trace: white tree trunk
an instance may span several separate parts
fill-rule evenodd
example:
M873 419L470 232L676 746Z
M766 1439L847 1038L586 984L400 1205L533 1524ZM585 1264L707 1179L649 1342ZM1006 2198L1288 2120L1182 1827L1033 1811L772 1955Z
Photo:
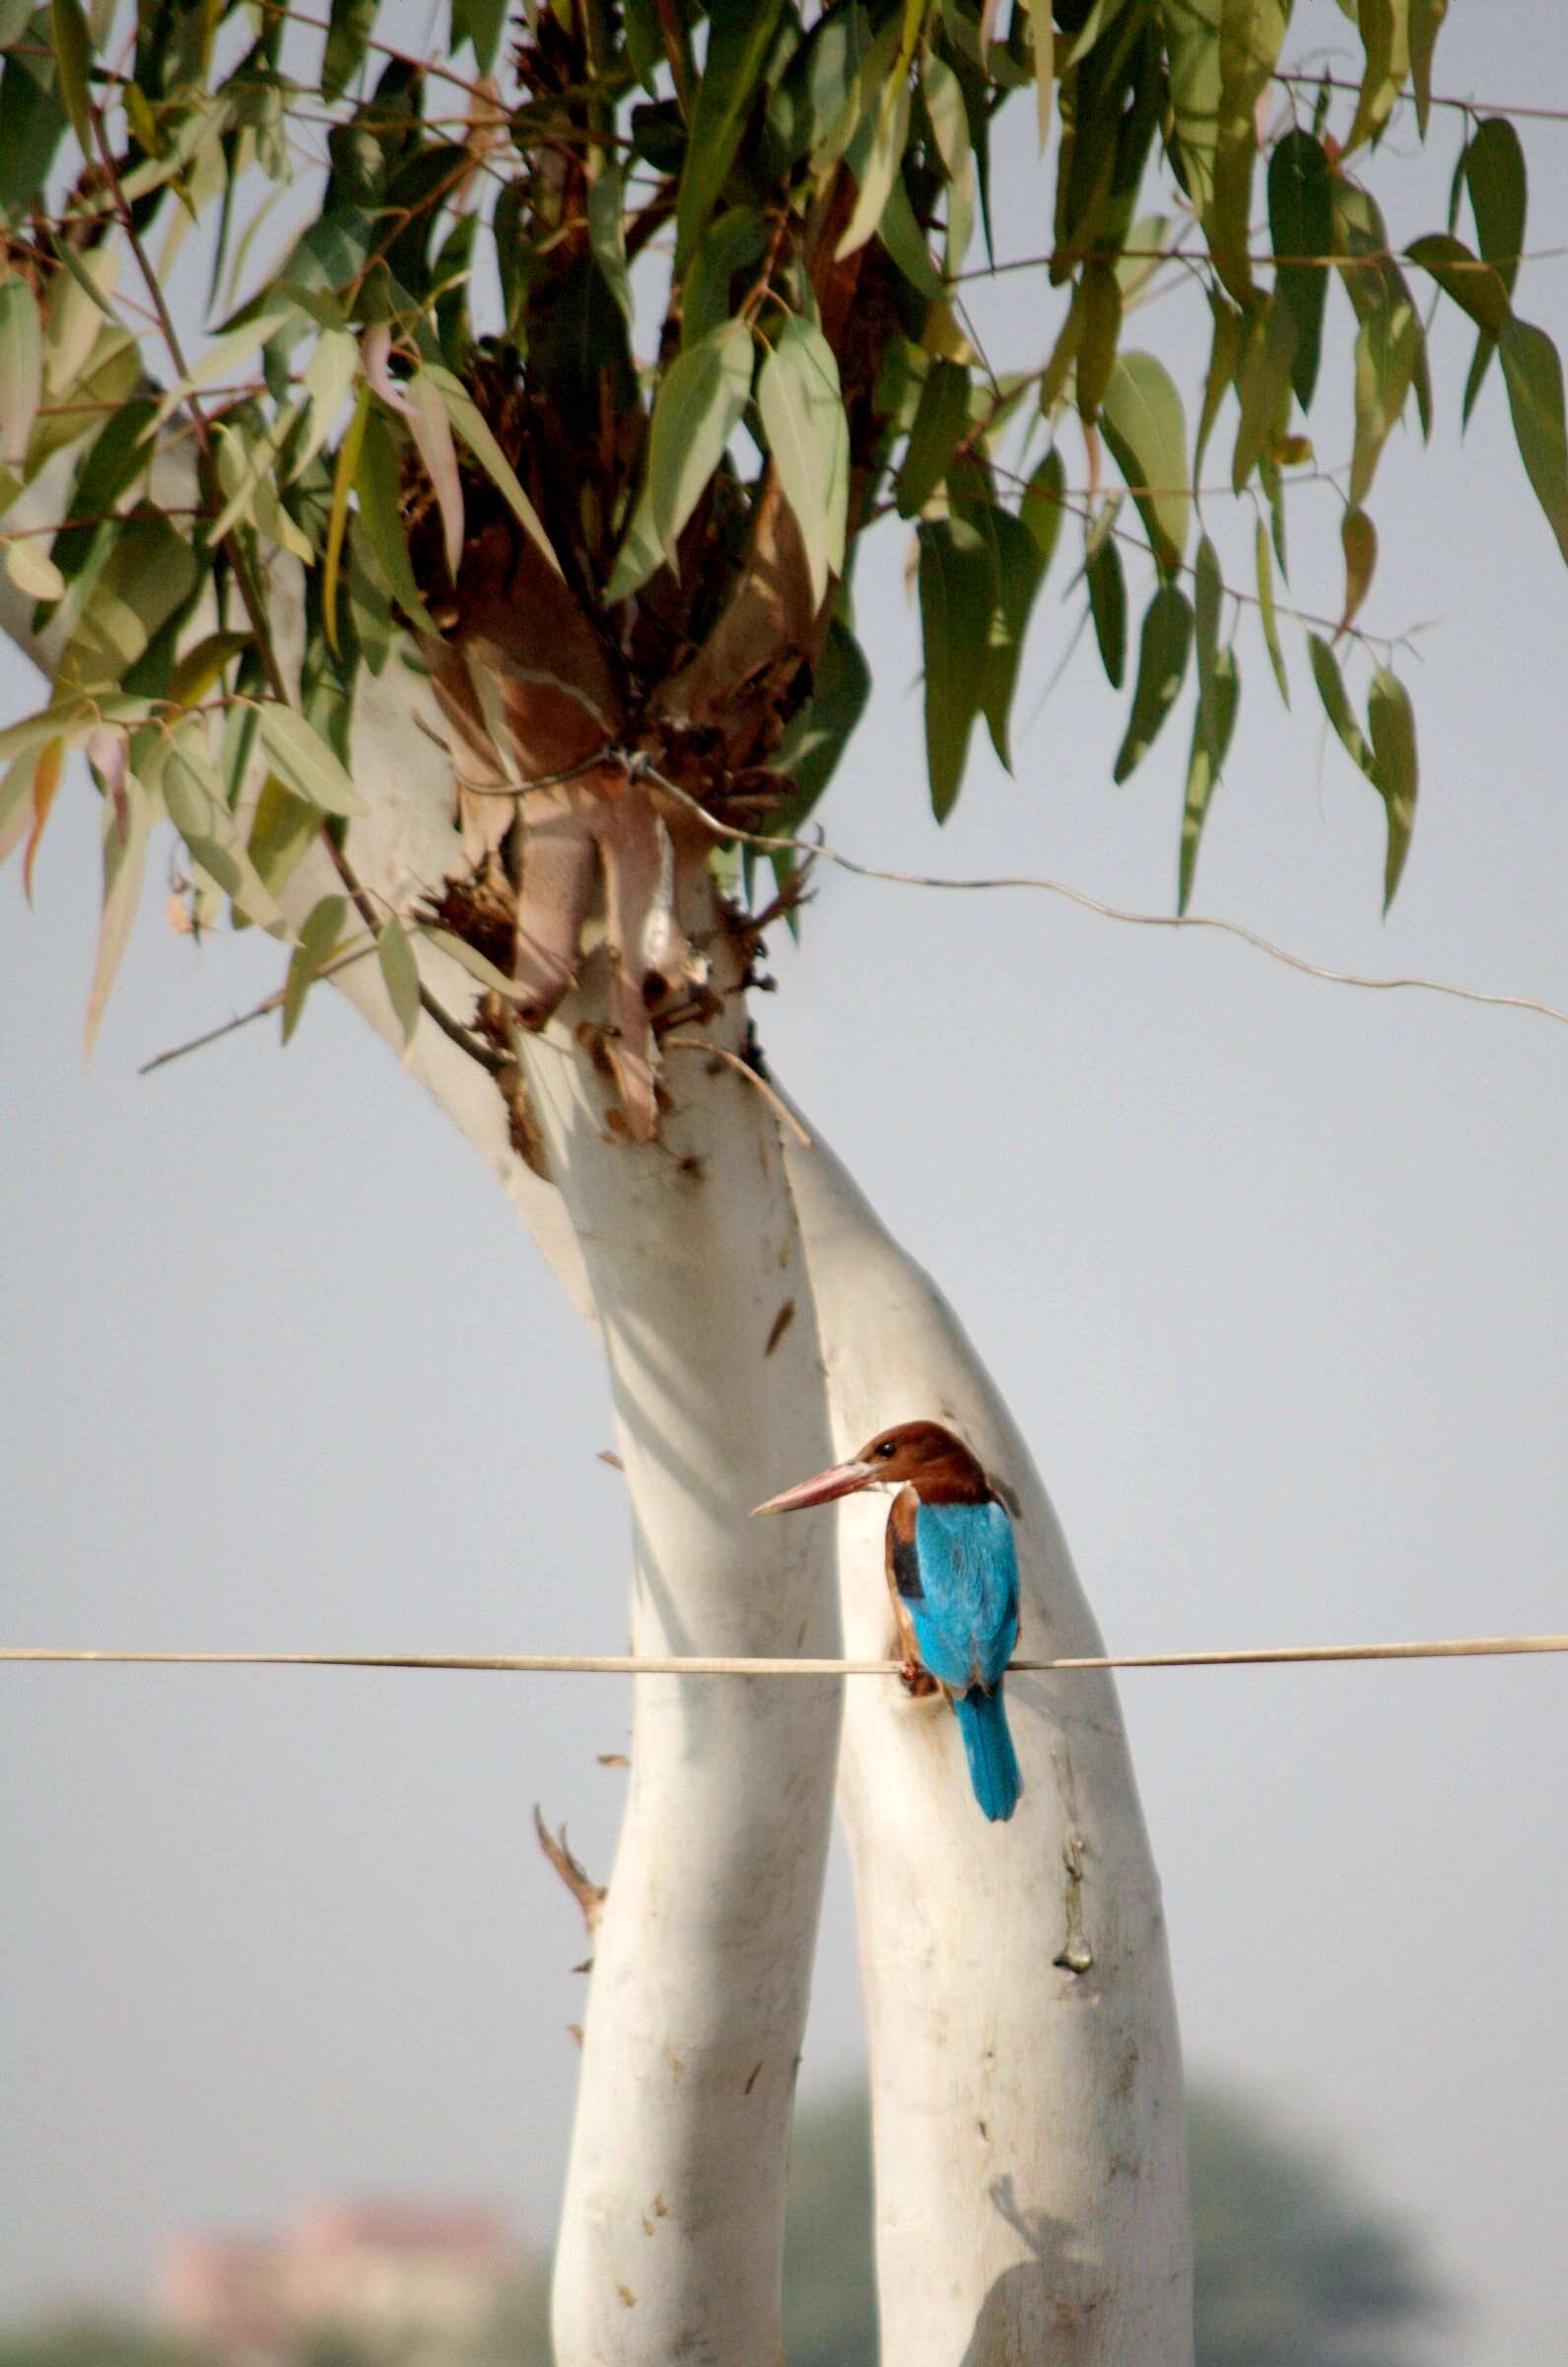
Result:
M882 2367L1180 2367L1192 2358L1192 2281L1181 2066L1160 1899L1111 1679L1081 1672L1009 1678L1006 1701L1026 1790L1012 1822L988 1826L971 1795L956 1721L942 1702L914 1700L892 1682L849 1680L840 1796L852 1849L870 2038ZM1024 1657L1094 1655L1103 1650L1047 1495L1017 1429L945 1300L884 1229L830 1152L786 1149L826 1359L835 1454L847 1454L880 1428L922 1415L948 1423L1016 1495ZM853 1658L897 1654L882 1567L883 1500L863 1495L839 1506L846 1651Z
M971 1798L951 1715L878 1679L850 1682L844 1775L871 2026L883 2367L1186 2367L1192 2332L1180 2072L1158 1900L1113 1693L1105 1678L1077 1675L1008 1686L1026 1795L1012 1824L989 1829ZM495 1082L427 1023L408 1065L485 1158L606 1348L634 1521L634 1649L816 1656L836 1650L839 1539L849 1650L874 1656L892 1648L881 1571L880 1499L852 1499L841 1514L751 1524L749 1506L894 1421L921 1413L949 1421L1020 1497L1025 1650L1095 1650L1096 1639L1048 1503L1020 1441L944 1302L883 1231L826 1151L782 1148L778 1120L748 1080L693 1052L670 1055L671 1110L660 1143L640 1149L607 1129L605 1092L563 1014L526 1055L553 1174L542 1183L512 1150ZM555 2299L559 2367L770 2367L781 2354L779 2305L787 2134L824 1864L840 1703L831 1682L640 1679L628 1811L597 1940ZM403 915L461 864L444 762L409 720L426 691L396 668L359 693L355 771L372 810L351 841L361 878ZM336 981L389 1042L397 1033L374 961ZM467 1014L472 984L425 940L419 965L448 1009ZM295 921L336 880L312 856L285 898ZM28 603L0 581L0 626L28 650ZM287 648L299 598L286 581L271 612ZM744 1018L736 996L712 1032L733 1050Z

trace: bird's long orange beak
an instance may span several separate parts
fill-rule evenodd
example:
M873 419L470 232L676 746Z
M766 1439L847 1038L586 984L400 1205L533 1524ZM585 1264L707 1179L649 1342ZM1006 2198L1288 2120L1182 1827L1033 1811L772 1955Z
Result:
M854 1492L884 1477L879 1466L864 1461L854 1460L831 1468L784 1492L753 1508L753 1516L785 1512L821 1504Z

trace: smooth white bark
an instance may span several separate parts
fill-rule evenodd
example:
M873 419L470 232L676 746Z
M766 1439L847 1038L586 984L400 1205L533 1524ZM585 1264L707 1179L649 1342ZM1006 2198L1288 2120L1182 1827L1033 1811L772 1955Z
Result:
M840 1797L853 1860L871 2055L882 2367L1181 2367L1192 2358L1191 2254L1180 2055L1159 1894L1112 1683L1103 1673L1009 1678L1007 1704L1026 1792L1010 1824L988 1826L971 1796L955 1721L946 1706L870 1679L848 1684ZM1092 1655L1103 1650L1048 1497L1022 1438L944 1298L885 1231L831 1153L790 1144L786 1151L823 1341L836 1453L846 1454L881 1427L922 1415L947 1422L1017 1495L1024 1656ZM851 1657L897 1652L882 1571L883 1501L861 1495L839 1507L845 1642Z

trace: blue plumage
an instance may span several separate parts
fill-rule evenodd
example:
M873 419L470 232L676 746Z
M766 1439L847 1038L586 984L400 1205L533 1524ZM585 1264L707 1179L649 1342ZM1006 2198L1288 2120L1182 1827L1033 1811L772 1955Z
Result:
M1023 1787L1001 1699L1001 1679L1015 1644L1018 1628L1018 1586L1015 1549L1010 1522L998 1502L919 1503L914 1533L920 1592L906 1595L905 1604L924 1667L953 1693L976 1797L989 1819L1009 1818Z

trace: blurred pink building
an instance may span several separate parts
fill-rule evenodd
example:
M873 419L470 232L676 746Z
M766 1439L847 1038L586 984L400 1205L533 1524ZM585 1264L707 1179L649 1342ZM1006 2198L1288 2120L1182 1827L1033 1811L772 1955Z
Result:
M272 2238L180 2237L170 2246L154 2289L157 2311L164 2324L233 2367L270 2367L310 2332L335 2329L368 2350L439 2360L477 2341L494 2316L505 2288L525 2263L498 2217L485 2211L417 2203L327 2204L305 2213L286 2234Z

